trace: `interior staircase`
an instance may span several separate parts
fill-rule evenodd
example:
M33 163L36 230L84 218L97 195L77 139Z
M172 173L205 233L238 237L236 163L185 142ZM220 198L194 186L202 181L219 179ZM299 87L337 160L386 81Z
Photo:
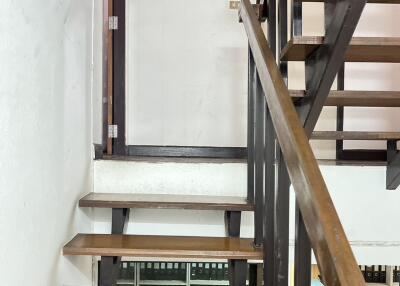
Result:
M264 285L279 286L288 286L288 249L289 185L293 185L296 195L295 286L309 286L311 279L311 248L316 257L324 285L365 285L364 281L310 146L309 140L332 140L340 142L344 140L379 140L388 142L385 157L387 161L387 189L396 189L400 183L400 161L397 150L397 142L400 138L400 132L362 132L344 131L339 123L337 131L313 131L323 106L337 106L339 115L344 106L365 107L400 107L400 93L395 91L344 91L344 62L400 62L400 38L351 38L367 0L357 0L325 1L325 22L326 33L324 37L301 36L302 2L324 2L315 0L289 2L292 6L292 18L288 21L288 4L286 0L266 0L252 4L249 0L241 0L239 15L247 34L249 45L248 145L247 150L248 174L248 197L177 195L105 194L89 193L78 202L81 208L112 208L112 226L110 234L78 234L64 246L63 255L101 256L99 286L115 285L121 256L140 258L169 259L227 259L229 263L231 285L246 285L247 266L248 260L264 260ZM130 209L136 208L164 209L221 210L225 212L226 237L211 237L132 235L123 234ZM287 85L287 61L306 61L306 90L288 90ZM242 211L254 211L254 239L239 238ZM400 0L372 0L367 3L400 4ZM331 91L331 87L337 75L339 91ZM268 25L268 34L264 32L260 24L265 20ZM288 22L292 27L292 34L288 42ZM102 152L106 151L107 143L102 145ZM249 285L255 285L255 281L249 281Z

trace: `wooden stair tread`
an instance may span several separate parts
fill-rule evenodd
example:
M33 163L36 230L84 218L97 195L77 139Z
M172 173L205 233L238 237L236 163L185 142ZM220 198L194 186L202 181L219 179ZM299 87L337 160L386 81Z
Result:
M139 257L166 258L193 258L216 259L263 259L262 249L253 247L253 239L221 237L161 236L143 235L121 235L99 234L78 234L63 247L63 255L114 256Z
M347 106L370 107L400 107L400 91L352 91L347 90L343 91L331 91L324 106ZM302 90L291 90L290 93L295 103L301 99L306 96L306 91Z
M220 210L243 211L250 211L254 210L254 205L247 203L246 198L242 197L222 196L185 195L179 195L159 194L155 195L147 194L137 194L105 193L90 193L79 200L79 207L117 208L147 208L170 209L183 209L206 210Z
M312 135L312 139L319 140L400 140L400 132L375 132L353 131L314 131Z
M380 62L395 63L400 62L400 38L396 37L354 37L351 41L346 54L345 60L349 62ZM293 37L282 51L282 60L287 61L303 61L323 43L324 37L320 36L302 36L300 37Z
M367 0L367 3L386 4L400 4L400 0ZM303 2L324 2L324 0L300 0Z

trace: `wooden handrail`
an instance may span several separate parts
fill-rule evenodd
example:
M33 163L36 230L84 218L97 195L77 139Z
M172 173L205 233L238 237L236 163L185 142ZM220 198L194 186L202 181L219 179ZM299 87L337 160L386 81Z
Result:
M241 0L240 15L244 25L260 79L280 146L285 159L287 168L305 224L321 273L326 285L356 286L365 284L337 213L320 171L307 137L290 96L288 89L285 84L257 17L249 0Z

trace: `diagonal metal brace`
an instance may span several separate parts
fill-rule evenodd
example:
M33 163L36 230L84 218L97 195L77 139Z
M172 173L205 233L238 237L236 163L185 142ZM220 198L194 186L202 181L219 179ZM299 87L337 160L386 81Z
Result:
M344 61L346 52L367 0L325 0L325 4L334 8L332 16L326 26L326 33L324 38L324 42L306 61L306 75L307 97L304 98L299 109L299 113L304 125L307 136L310 137L318 119L330 90L336 75Z
M389 190L395 190L400 184L400 153L397 149L397 141L395 140L388 140L387 143L387 160L386 181L386 188Z

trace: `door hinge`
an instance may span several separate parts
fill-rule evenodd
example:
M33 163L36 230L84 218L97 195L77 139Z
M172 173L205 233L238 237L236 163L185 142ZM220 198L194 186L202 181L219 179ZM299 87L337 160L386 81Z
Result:
M238 10L240 5L240 1L229 1L229 9L236 10Z
M118 126L116 125L108 125L108 138L117 138L118 136Z
M116 16L110 16L109 19L109 30L118 30L118 17Z

